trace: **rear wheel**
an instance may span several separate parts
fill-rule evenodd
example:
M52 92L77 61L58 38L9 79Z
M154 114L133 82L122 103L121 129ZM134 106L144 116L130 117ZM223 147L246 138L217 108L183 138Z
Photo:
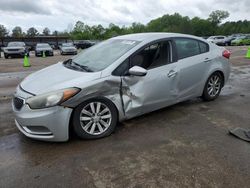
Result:
M204 88L203 94L202 97L204 100L209 101L215 100L219 95L223 86L223 77L220 72L215 72L209 77Z
M87 139L95 139L105 137L105 136L109 136L114 130L117 123L118 116L117 115L117 111L115 106L111 101L104 99L93 99L80 104L75 110L73 116L73 127L75 132L80 138Z

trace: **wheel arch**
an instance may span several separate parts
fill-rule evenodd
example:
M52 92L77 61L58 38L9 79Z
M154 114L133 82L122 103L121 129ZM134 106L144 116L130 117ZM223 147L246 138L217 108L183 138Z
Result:
M70 137L75 134L73 126L73 121L75 112L77 107L81 105L81 104L89 101L98 100L104 100L110 102L115 108L115 110L117 114L117 119L118 117L117 122L121 121L120 120L120 114L117 106L114 101L113 101L107 97L103 96L93 96L95 97L88 98L84 100L83 100L80 102L74 107L72 107L73 110L70 116L70 119L68 127L68 131L69 137Z
M209 75L207 79L213 74L215 73L219 73L222 77L223 81L222 79L223 83L223 87L225 83L225 76L223 71L221 70L216 70L214 71Z
M121 108L118 104L108 97L104 96L93 96L95 97L91 97L83 100L76 105L77 106L72 107L73 110L70 116L70 120L69 127L70 133L72 130L72 124L73 118L75 111L76 108L80 105L85 102L91 101L96 99L109 101L110 102L114 105L117 115L118 119L118 121L122 121L120 120L124 119L124 117L122 113L121 114L119 109Z

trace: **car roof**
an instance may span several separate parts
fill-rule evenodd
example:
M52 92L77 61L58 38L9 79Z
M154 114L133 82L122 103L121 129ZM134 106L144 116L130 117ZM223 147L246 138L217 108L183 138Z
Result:
M197 39L204 41L206 41L200 37L198 37L191 35L175 33L167 33L159 32L156 32L152 33L140 33L124 35L112 38L115 39L132 40L138 41L142 41L146 42L155 40L167 38L172 37L185 37Z

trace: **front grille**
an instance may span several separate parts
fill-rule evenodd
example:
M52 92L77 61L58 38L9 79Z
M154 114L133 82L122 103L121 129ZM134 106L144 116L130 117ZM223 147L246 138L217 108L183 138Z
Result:
M8 49L8 51L19 51L19 49Z
M24 103L24 100L20 98L16 97L14 97L13 101L14 107L18 110L20 110L22 107Z

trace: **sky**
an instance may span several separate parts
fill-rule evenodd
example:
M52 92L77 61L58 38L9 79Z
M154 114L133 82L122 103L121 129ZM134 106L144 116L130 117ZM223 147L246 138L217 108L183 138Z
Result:
M0 0L0 24L4 25L10 31L16 26L21 26L24 31L31 27L35 27L41 32L46 26L52 31L56 30L61 31L65 30L70 31L75 23L79 20L89 25L101 24L106 27L111 23L121 26L127 26L134 22L139 22L145 24L151 20L159 17L165 14L172 14L177 12L184 16L188 16L191 18L197 16L203 18L207 18L210 13L215 10L227 10L231 16L224 21L250 20L250 13L249 15L250 5L249 0Z

